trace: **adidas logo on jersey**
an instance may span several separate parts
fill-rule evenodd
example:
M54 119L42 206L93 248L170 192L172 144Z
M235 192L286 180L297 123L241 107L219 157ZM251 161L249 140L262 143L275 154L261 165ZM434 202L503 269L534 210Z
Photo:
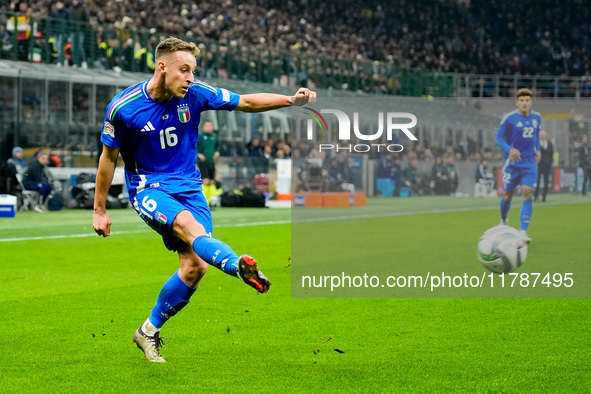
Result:
M520 122L515 126L519 127L523 127L523 126L522 122Z
M141 132L152 131L156 130L155 129L149 120L146 125L141 129Z

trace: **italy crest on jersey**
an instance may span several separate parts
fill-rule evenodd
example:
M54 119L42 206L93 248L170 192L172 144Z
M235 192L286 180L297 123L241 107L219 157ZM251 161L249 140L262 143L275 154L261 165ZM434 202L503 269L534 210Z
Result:
M188 104L181 104L177 106L177 110L179 118L179 120L183 123L187 123L190 119L190 112Z

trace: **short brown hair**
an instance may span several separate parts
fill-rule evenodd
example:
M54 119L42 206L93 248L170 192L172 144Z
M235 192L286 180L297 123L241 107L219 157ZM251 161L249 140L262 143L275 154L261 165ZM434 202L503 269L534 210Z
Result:
M155 60L159 59L160 57L179 51L185 51L190 53L197 58L200 54L200 51L194 43L189 43L174 37L169 37L164 40L160 42L156 49Z
M518 90L516 96L518 98L524 96L534 97L533 96L533 94L531 90L526 88L522 88Z

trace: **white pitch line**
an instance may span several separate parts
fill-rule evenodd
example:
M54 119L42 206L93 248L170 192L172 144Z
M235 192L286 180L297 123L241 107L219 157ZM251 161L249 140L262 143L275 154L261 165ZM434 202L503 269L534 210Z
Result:
M302 223L359 219L391 217L430 214L479 211L499 209L497 205L496 206L480 207L458 208L419 211L401 212L386 214L382 213L376 214L368 214L349 216L343 216L325 217L301 219L289 220L265 221L260 222L244 223L222 224L214 226L217 228L224 228L245 227L267 225L297 223ZM97 233L84 233L82 234L71 234L46 236L28 237L8 238L0 239L0 243L9 242L55 239L97 237ZM590 203L586 200L578 200L580 201L568 202L547 203L543 206L576 205L574 204ZM152 232L148 229L143 230L119 231L112 233L112 235L119 235Z
M214 228L233 227L242 227L257 226L264 225L283 224L287 224L291 223L291 220L280 220L276 221L268 221L262 222L246 223L224 224L218 225L214 225Z
M443 209L419 211L414 211L390 213L368 214L345 216L323 217L316 218L296 219L292 220L292 223L309 222L335 221L339 220L362 219L371 218L392 217L416 215L445 213L464 212L491 210L498 210L499 206L490 206L486 207L478 207L456 208ZM568 202L545 203L544 206L550 206L573 205L585 203L589 203L589 200L578 200L580 201ZM521 205L515 205L514 208L519 208Z
M98 235L95 233L83 233L81 234L70 234L60 235L46 236L28 237L10 238L0 239L0 242L13 242L21 241L42 240L53 239L76 238L80 238L96 236ZM138 233L148 232L148 230L136 230L132 231L128 231L112 232L113 235L125 234Z
M295 219L293 223L308 222L313 222L332 221L356 219L380 218L417 215L445 213L464 212L499 209L499 207L472 207L470 208L461 208L418 211L399 212L384 214L367 214L351 216L344 216L326 217L302 219L301 220Z
M60 239L74 238L97 237L97 233L83 233L81 234L70 234L46 236L26 237L8 238L0 239L0 243L5 242L9 242L28 241L37 240ZM282 220L278 221L270 221L247 223L226 224L222 224L215 226L216 228L231 227L242 227L266 225L279 224L288 224L292 222L289 220ZM153 231L147 228L143 230L117 231L113 232L110 235L116 235L140 233L147 233Z

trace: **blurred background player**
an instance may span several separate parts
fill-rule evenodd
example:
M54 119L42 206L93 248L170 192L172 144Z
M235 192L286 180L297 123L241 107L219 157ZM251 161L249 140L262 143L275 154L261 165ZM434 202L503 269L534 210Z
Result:
M213 121L205 121L200 136L197 149L198 151L198 165L203 182L203 192L208 202L213 195L211 190L216 172L215 165L215 161L219 156L220 143L218 134L214 129Z
M200 113L207 110L235 110L247 112L259 112L296 105L314 104L316 93L301 87L294 96L261 93L240 96L222 88L215 88L194 78L199 50L195 44L170 37L161 42L156 49L156 68L151 79L132 86L115 96L108 106L102 132L103 149L97 171L93 226L98 235L110 236L111 219L106 211L106 197L112 181L119 152L124 160L129 198L140 217L153 229L162 235L164 244L169 250L178 252L180 267L164 285L148 318L134 333L133 340L144 353L148 362L166 362L160 353L161 344L160 329L170 317L175 315L186 306L206 272L209 264L228 274L241 279L260 293L266 293L272 283L259 271L256 260L246 255L238 256L228 245L212 237L213 226L208 201L203 197L201 176L195 165Z
M553 144L548 140L546 131L540 131L539 137L540 139L540 150L541 156L540 160L538 164L538 169L537 186L535 190L535 195L534 202L540 201L538 199L540 187L540 180L543 175L544 186L543 189L542 198L542 202L546 202L546 198L549 184L550 184L550 179L554 153Z
M522 208L520 214L520 231L523 242L530 243L531 239L527 234L532 215L532 208L534 192L536 187L538 170L537 165L540 159L540 150L539 133L541 122L541 114L531 110L533 93L528 89L519 89L517 93L517 109L505 115L496 132L496 142L505 153L505 157L502 176L504 194L500 204L501 224L507 224L513 193L517 185L521 185L523 200Z
M579 165L583 172L582 195L586 197L587 186L587 182L591 182L591 150L587 142L588 140L587 135L583 134L581 142L578 148L578 157Z

